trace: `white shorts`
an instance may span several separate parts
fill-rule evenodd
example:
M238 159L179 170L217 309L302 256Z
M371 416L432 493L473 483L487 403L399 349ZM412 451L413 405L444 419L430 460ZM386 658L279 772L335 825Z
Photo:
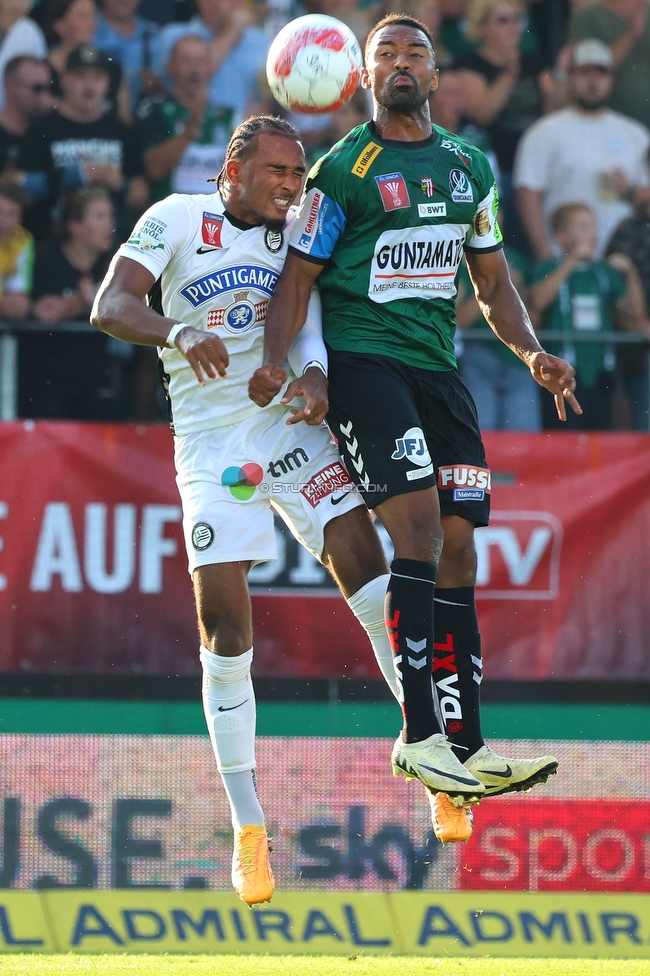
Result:
M291 415L288 406L276 405L236 424L175 438L176 479L183 507L183 527L190 572L202 565L238 561L261 562L277 558L273 513L275 508L298 541L318 559L322 556L324 545L324 528L329 521L361 505L363 501L342 462L327 426L286 425L285 420Z

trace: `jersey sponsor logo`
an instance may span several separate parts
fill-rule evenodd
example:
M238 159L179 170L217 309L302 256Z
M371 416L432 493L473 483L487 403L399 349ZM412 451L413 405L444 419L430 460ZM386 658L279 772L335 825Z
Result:
M404 178L400 172L378 176L374 177L381 196L384 209L387 212L395 210L409 208L411 205L407 187Z
M207 212L203 212L202 223L202 237L204 244L216 248L222 248L221 236L224 218L224 214L214 214ZM202 249L199 253L205 253Z
M146 237L136 234L128 239L127 244L138 248L142 251L145 252L157 249L164 249L165 245L164 242L157 242L148 237Z
M286 453L283 458L271 462L266 471L274 478L278 478L295 469L299 469L303 463L309 462L309 457L306 452L302 447L298 447L294 451Z
M417 427L413 427L408 429L402 437L395 440L395 450L390 457L394 460L401 460L405 459L415 463L418 467L423 468L431 464L431 459L425 437L421 428Z
M256 304L248 300L248 290L233 294L233 302L224 309L213 309L208 312L206 323L208 329L220 327L225 327L227 331L233 334L239 334L248 330L253 326L264 322L269 302L265 300Z
M213 528L207 522L198 522L193 527L191 535L191 539L193 548L198 551L204 551L213 543L215 536Z
M282 248L284 241L284 237L282 231L267 229L264 238L266 248L272 253L278 253Z
M474 200L473 189L467 174L461 170L454 168L449 172L449 187L452 201L456 203L472 203Z
M368 296L371 300L380 303L407 298L451 298L456 294L455 281L456 273L464 252L464 243L468 225L458 224L432 224L427 226L410 227L384 232L377 241L371 267Z
M425 467L413 469L406 472L406 478L410 481L420 480L433 474L433 464L431 463Z
M314 509L322 500L342 488L354 485L349 474L341 462L336 462L324 468L312 477L309 482L302 487L301 493Z
M434 181L429 177L422 177L420 185L421 189L424 195L430 198L434 195L434 188L435 190Z
M383 147L371 141L362 151L352 167L351 172L358 177L363 179L372 163L383 149Z
M164 249L164 243L158 243L162 234L167 227L167 223L154 217L147 217L140 225L136 227L126 244L139 247L143 251L159 248Z
M490 212L489 208L482 208L474 217L473 225L476 236L481 237L486 235L490 232L491 226Z
M457 143L444 137L441 142L441 148L442 148L452 153L463 162L470 164L471 162L471 155L462 147Z
M440 467L438 473L438 489L473 489L482 490L489 494L491 490L491 474L489 469L481 467L463 464Z
M304 247L309 247L313 238L318 222L318 215L324 196L320 191L314 189L311 191L313 195L304 229L299 241L299 246Z
M241 265L229 267L213 273L205 275L189 283L178 292L193 308L197 308L209 301L239 287L246 286L252 287L271 297L279 277L279 273L268 268L254 265Z
M481 489L453 489L452 494L452 501L469 501L474 500L479 501L483 501L485 497L485 490Z
M223 471L221 477L221 483L224 487L228 487L232 496L239 500L249 500L255 492L256 487L260 485L264 476L264 472L260 465L250 462L240 467L236 466L230 466Z
M440 217L446 217L446 202L442 202L422 204L418 204L418 215L423 218Z

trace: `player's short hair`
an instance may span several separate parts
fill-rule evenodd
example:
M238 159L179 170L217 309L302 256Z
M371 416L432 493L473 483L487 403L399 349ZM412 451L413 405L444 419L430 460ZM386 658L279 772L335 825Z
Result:
M555 233L564 231L568 226L575 215L582 212L586 212L594 216L594 211L588 204L579 202L565 204L556 209L553 213L550 221L552 229Z
M297 129L290 123L281 117L260 115L251 117L239 124L233 132L227 147L224 162L221 170L217 177L211 181L215 183L218 190L222 190L228 182L226 169L228 162L234 159L241 160L254 151L257 137L264 134L285 136L300 141Z
M64 198L60 214L53 231L55 237L64 242L70 238L69 223L83 220L90 205L97 200L111 202L111 197L109 189L102 185L90 185L80 187L67 194Z
M426 37L430 44L435 57L435 45L433 36L427 26L418 19L405 13L390 13L384 17L372 28L367 37L365 45L365 55L367 60L367 54L374 36L381 30L387 27L395 25L403 25L421 31Z
M21 54L15 56L8 61L4 68L3 77L5 81L9 80L16 76L23 64L28 63L46 67L50 73L50 67L47 61L38 58L32 55L26 54Z
M13 202L19 207L22 212L29 202L28 196L22 188L12 181L5 179L0 179L0 196Z

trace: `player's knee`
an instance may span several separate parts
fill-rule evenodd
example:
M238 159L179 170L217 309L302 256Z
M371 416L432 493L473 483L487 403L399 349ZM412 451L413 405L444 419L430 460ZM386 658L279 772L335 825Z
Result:
M252 636L250 628L246 627L219 614L203 609L199 615L199 627L201 634L201 643L210 650L219 655L229 657L241 655L251 647L252 641Z
M441 554L438 578L438 585L452 587L461 587L474 586L476 582L477 568L477 554L473 540L453 540L449 542L445 539Z

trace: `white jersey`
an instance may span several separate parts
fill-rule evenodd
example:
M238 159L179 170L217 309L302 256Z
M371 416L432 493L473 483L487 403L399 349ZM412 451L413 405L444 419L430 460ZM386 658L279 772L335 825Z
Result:
M230 359L226 377L209 381L202 388L186 359L176 348L163 348L160 353L168 378L175 433L182 435L232 424L259 413L261 409L248 398L248 380L263 361L264 326L267 307L286 257L288 234L261 226L246 228L235 226L227 216L219 193L195 195L173 195L154 205L142 216L127 242L120 246L119 255L137 261L161 283L162 313L202 331L215 330L227 349Z

